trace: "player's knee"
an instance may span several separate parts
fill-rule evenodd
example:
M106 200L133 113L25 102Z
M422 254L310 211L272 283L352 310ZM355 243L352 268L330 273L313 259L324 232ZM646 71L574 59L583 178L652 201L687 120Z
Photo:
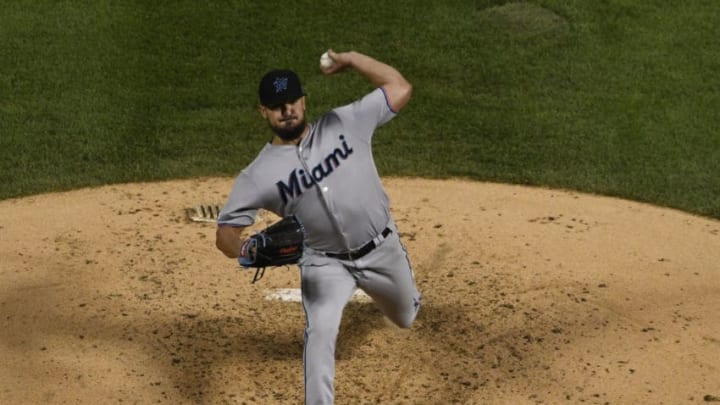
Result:
M404 319L399 322L396 322L396 325L401 328L403 329L407 329L411 328L411 327L414 322L414 318L410 319Z
M417 311L416 311L407 316L402 318L398 324L399 328L407 329L411 328L414 323L415 320L417 315Z
M388 318L392 323L398 327L403 329L407 329L411 328L411 327L414 322L414 317L398 317L394 318Z
M413 324L417 316L420 306L421 299L418 297L413 299L412 306L406 306L402 309L398 308L394 310L389 311L385 311L386 316L396 325L401 328L406 329L410 328Z
M418 295L413 301L413 307L411 311L408 311L407 316L405 316L403 320L399 325L402 328L410 328L414 322L420 309L421 299Z
M391 319L397 326L404 329L408 329L412 327L416 318L417 314L417 308L412 311L401 314Z

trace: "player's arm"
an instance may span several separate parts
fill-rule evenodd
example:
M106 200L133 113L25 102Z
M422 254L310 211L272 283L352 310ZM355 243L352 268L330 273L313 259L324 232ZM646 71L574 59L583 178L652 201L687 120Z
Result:
M216 232L216 247L229 258L237 258L240 254L241 247L244 240L244 234L246 227L231 226L225 225L218 225Z
M325 74L332 74L346 69L351 68L368 78L373 85L383 88L391 108L394 112L398 112L409 102L412 92L412 86L403 76L398 70L393 67L361 53L353 51L339 53L329 50L328 54L335 63L328 68L321 68Z
M229 258L238 258L242 244L247 236L244 232L254 223L257 209L251 208L261 206L258 196L261 195L251 177L248 173L248 168L245 168L236 178L227 201L218 215L217 221L216 238L216 248Z

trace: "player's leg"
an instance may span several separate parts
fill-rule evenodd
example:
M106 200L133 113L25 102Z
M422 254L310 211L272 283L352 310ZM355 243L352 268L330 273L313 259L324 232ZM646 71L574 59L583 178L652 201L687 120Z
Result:
M309 260L304 260L301 264L301 272L303 305L306 316L305 342L303 358L305 381L305 398L306 404L332 404L334 396L335 354L336 341L342 316L343 309L356 289L356 281L344 266L338 262L319 259L325 263L308 264Z
M355 263L361 271L362 277L358 277L358 286L369 295L388 318L400 327L407 328L411 326L419 309L421 296L416 286L414 276L406 250L400 241L397 232L393 232L381 245Z

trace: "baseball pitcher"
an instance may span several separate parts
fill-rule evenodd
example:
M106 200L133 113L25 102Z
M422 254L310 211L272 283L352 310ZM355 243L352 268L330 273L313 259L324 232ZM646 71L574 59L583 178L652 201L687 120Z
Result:
M412 87L396 69L369 56L356 52L337 53L329 50L321 62L321 70L326 76L351 69L367 78L376 88L353 103L333 109L312 123L305 122L306 97L297 74L289 70L272 70L261 79L259 87L259 111L273 132L272 140L263 147L254 161L240 172L218 217L216 245L226 256L237 259L245 267L251 266L260 250L274 238L247 238L242 229L253 224L257 210L264 209L300 224L303 237L297 260L301 273L302 304L306 315L304 350L305 404L331 404L334 400L335 346L344 307L358 288L368 294L384 314L398 326L409 329L419 309L420 299L410 262L389 209L389 201L374 163L371 144L374 130L393 118L409 102Z

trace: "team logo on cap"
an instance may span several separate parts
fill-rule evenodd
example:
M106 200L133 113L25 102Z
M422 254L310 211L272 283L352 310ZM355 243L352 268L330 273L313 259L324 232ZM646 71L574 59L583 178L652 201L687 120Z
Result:
M273 83L276 93L279 93L288 89L288 78L286 77L277 77L274 81Z

